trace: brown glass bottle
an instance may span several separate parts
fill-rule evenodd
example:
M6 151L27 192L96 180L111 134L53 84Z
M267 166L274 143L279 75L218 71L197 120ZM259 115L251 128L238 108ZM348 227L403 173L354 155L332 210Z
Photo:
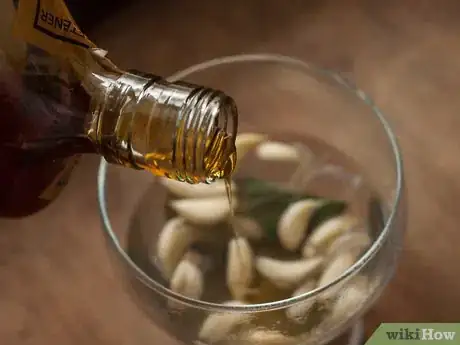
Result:
M23 217L39 211L55 199L68 179L81 154L94 153L102 155L107 161L136 169L149 170L154 174L192 183L211 182L215 179L226 177L232 172L234 163L234 142L237 129L236 107L231 98L218 91L184 83L170 83L161 78L137 72L126 72L115 66L93 47L86 47L90 61L89 65L73 64L61 56L53 55L37 46L29 43L23 53L23 59L8 55L8 47L1 47L0 60L0 217Z

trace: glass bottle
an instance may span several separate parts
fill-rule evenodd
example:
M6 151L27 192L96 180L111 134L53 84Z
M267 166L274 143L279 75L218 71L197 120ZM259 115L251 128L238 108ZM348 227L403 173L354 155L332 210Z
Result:
M121 70L106 57L106 52L96 47L79 29L62 0L21 0L10 3L6 0L0 5L4 19L0 25L0 217L23 217L41 210L57 197L82 153L96 153L103 156L108 162L136 169L148 170L153 174L191 183L210 183L216 179L228 177L233 170L235 161L235 138L237 130L237 111L233 100L220 91L181 82L171 83L160 77L141 72Z

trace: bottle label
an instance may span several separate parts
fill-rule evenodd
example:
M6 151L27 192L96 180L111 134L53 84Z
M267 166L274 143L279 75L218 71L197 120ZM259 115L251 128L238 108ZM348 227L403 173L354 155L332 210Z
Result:
M28 89L35 88L47 94L46 100L41 100L41 116L40 125L45 128L48 136L55 134L63 135L62 131L65 126L64 121L71 121L75 116L62 116L63 112L74 107L73 103L79 103L76 91L83 86L88 91L92 86L86 79L88 75L100 68L117 70L116 66L111 63L105 56L105 52L100 49L82 33L63 0L14 0L17 4L16 14L13 24L13 35L29 44L28 49L27 64L22 74ZM75 165L79 162L79 157L71 157L64 160L58 160L52 163L58 165L59 169L53 180L40 195L39 199L50 200L55 199L67 182ZM36 114L37 110L30 113Z
M37 135L45 137L66 136L66 128L72 128L71 121L75 120L75 114L67 114L76 109L76 105L79 101L79 96L76 91L80 86L81 75L77 71L75 62L83 65L88 56L88 48L93 48L94 44L83 34L75 23L63 0L14 0L16 9L14 18L12 23L13 33L20 41L27 43L25 62L21 72L24 87L28 90L32 98L24 105L31 110L23 112L28 116L40 118L39 122L32 118L27 121L35 124ZM51 201L57 197L65 186L74 168L79 160L79 155L63 159L58 159L49 162L49 169L56 172L48 173L52 180L47 183L47 187L38 195L39 199ZM46 97L40 97L39 94L46 94Z
M56 55L80 59L84 58L85 53L88 48L96 48L96 46L83 34L74 20L65 4L62 0L20 0L18 5L15 22L13 28L13 33L17 35L27 42L39 47L52 55Z
M78 78L83 82L87 88L93 87L85 82L90 71L98 70L102 65L106 69L111 69L118 72L118 68L105 56L107 52L99 48L82 33L72 16L63 0L19 0L17 11L13 27L13 34L24 41L45 51L50 55L60 57L68 61Z

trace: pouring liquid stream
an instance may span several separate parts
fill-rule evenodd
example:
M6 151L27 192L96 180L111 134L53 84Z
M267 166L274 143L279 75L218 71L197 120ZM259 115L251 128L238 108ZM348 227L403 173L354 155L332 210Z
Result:
M232 173L226 175L224 181L229 208L229 223L232 229L235 239L243 238L238 232L234 224L235 214L235 208L233 196L232 181L232 175L236 162L237 157L236 154L236 149L234 149L227 164L227 167L231 167ZM237 255L241 258L243 257L242 250L240 247L240 241L236 242ZM251 294L251 289L247 290L249 291L245 291L245 294Z

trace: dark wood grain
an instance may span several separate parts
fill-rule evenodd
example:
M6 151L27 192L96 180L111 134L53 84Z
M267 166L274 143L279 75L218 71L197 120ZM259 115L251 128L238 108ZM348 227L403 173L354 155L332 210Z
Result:
M220 55L257 51L270 51L300 57L321 65L349 72L390 118L402 146L408 191L408 229L405 246L397 274L377 304L365 318L368 335L381 321L460 321L460 273L458 244L460 240L458 201L460 197L460 29L458 1L401 0L293 1L281 6L279 1L254 1L192 2L184 0L159 4L154 1L132 5L116 17L102 21L92 36L120 64L166 75L185 66ZM81 164L68 188L55 204L41 214L19 221L0 220L0 344L11 345L83 344L87 345L158 344L169 339L138 311L127 297L107 257L97 211L96 192L96 157L88 157Z

